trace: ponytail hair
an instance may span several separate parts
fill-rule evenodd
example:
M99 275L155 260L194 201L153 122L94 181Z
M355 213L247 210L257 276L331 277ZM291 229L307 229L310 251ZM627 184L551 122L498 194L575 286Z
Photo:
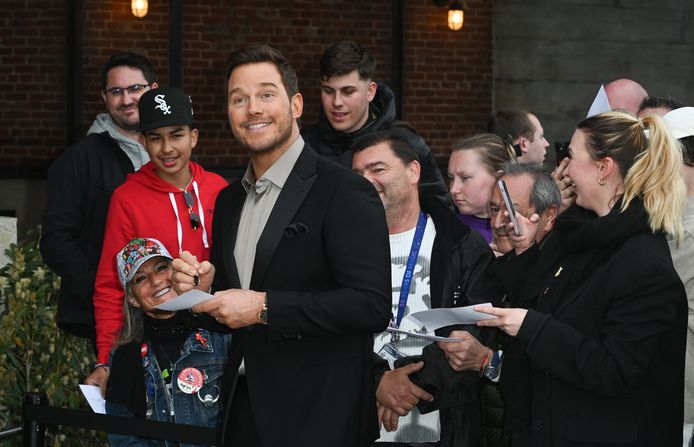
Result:
M639 119L623 112L610 112L588 118L580 122L578 126L586 135L586 144L593 159L598 160L609 157L614 160L624 181L624 192L621 211L625 210L634 198L641 198L649 218L649 224L653 232L665 232L675 237L678 242L683 238L682 214L687 190L681 175L681 168L683 164L681 150L660 116L652 115Z

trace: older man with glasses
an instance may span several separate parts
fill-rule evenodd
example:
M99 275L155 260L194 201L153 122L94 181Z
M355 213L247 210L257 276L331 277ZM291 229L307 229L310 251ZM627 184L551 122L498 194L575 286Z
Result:
M158 87L151 63L142 55L131 53L120 53L109 58L101 70L101 96L104 101L107 113L99 114L88 131L87 137L66 149L54 162L48 171L47 188L47 205L42 218L43 233L40 246L44 261L62 278L57 318L59 327L68 333L95 340L95 327L92 302L93 288L102 246L106 216L112 192L125 181L126 175L136 171L149 161L139 130L138 102L141 95L148 90Z

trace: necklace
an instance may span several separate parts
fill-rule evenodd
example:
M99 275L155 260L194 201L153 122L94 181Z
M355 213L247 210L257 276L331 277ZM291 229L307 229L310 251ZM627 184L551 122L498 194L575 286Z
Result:
M162 346L157 345L154 350L159 352L157 354L161 354L166 361L168 365L167 367L162 369L160 364L161 375L163 379L168 383L170 381L170 377L172 370L173 366L173 362L169 358ZM159 360L159 355L158 358Z
M185 193L191 185L193 181L193 176L189 169L190 179L187 184L184 188L177 188L179 189L183 192Z

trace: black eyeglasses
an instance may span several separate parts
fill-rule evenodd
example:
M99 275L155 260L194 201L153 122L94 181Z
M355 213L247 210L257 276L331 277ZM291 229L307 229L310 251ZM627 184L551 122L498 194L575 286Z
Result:
M189 216L191 225L193 230L197 230L201 226L201 222L200 217L194 210L195 201L192 193L187 191L183 191L185 201L188 208Z
M111 97L122 97L126 90L130 95L134 95L142 92L152 84L134 84L126 87L114 87L109 89L103 90L103 93Z

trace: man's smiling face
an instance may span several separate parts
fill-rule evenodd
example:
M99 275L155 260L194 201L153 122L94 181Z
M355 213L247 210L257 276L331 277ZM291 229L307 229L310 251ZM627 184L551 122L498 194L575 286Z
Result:
M302 106L301 95L297 94L289 99L279 71L274 64L266 62L241 65L233 69L228 82L228 117L232 131L236 139L245 147L252 152L256 153L269 152L287 147L293 140L292 136L295 119L301 116Z

